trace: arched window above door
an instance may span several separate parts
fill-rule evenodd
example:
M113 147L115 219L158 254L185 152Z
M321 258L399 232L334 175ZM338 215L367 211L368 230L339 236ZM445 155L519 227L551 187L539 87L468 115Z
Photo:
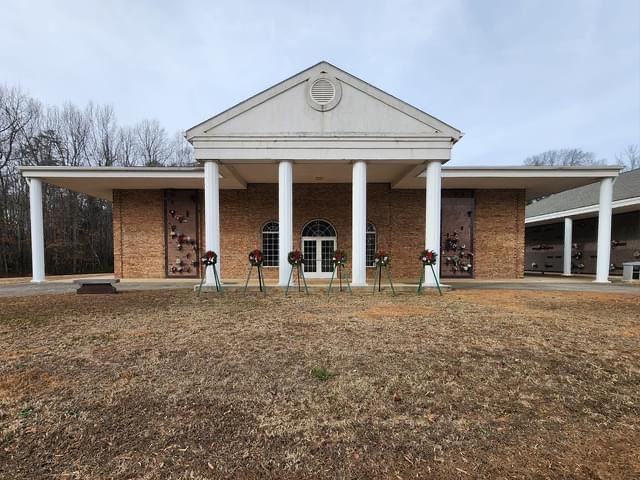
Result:
M336 232L334 227L328 222L324 220L320 219L316 219L307 223L304 227L302 231L302 237L336 237Z

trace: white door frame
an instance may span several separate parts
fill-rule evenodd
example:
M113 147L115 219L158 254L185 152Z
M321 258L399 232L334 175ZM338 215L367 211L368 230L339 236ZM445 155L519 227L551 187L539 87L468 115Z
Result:
M307 278L330 278L332 274L332 271L326 272L322 272L322 262L321 241L333 241L333 250L335 250L337 243L337 237L313 236L311 237L305 236L301 238L301 250L304 255L304 241L316 241L316 272L307 272L305 269L304 273Z

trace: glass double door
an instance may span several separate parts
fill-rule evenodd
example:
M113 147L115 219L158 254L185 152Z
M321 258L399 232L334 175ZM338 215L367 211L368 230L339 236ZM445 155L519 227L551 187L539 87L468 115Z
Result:
M336 238L328 237L302 237L302 251L304 258L304 268L305 276L309 278L330 278L333 270L333 264L332 259L335 251L336 243Z

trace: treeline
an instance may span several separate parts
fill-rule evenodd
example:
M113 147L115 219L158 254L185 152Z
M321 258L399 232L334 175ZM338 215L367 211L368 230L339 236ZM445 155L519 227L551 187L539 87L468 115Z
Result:
M524 161L524 165L535 166L550 166L565 167L590 166L607 165L609 162L605 159L597 159L595 153L582 150L578 148L566 148L568 149L550 150L528 157ZM640 147L635 144L631 144L616 154L614 163L622 167L625 171L640 168Z
M145 120L134 126L122 126L118 124L112 107L90 104L82 108L69 103L61 107L45 105L16 88L0 85L0 276L25 276L31 273L29 203L29 187L19 172L19 166L179 166L193 164L191 147L180 132L170 137L156 120ZM113 272L113 249L111 204L106 201L44 184L45 269L48 275L109 272Z

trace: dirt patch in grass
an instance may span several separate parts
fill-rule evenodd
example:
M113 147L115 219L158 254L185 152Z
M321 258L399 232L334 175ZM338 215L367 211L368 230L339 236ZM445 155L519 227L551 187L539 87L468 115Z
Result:
M573 478L622 479L640 477L640 299L632 295L512 291L453 291L443 295L310 295L245 295L229 291L222 298L212 294L197 298L189 291L126 292L115 296L59 296L5 298L0 313L0 478L25 479L45 478L112 479L305 478Z
M387 319L391 317L401 317L422 316L426 316L433 313L433 309L427 306L405 305L375 305L375 306L368 308L362 313L362 317L374 319Z
M26 369L21 369L18 363L15 371L3 371L2 379L0 377L0 400L5 401L18 400L55 389L60 383L59 379L54 377L48 373L39 369L30 368Z

